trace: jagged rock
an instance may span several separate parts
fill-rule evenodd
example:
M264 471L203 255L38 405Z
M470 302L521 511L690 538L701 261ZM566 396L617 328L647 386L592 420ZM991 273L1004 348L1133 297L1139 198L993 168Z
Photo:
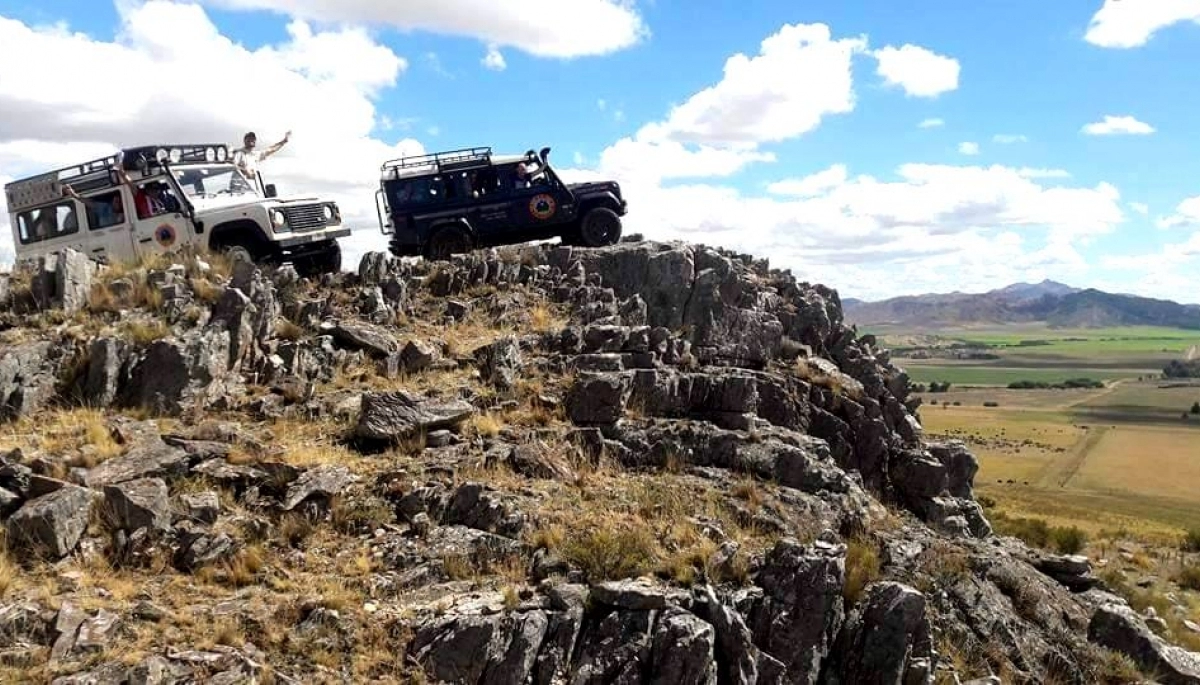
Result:
M179 415L199 402L203 407L216 398L237 388L238 380L229 374L230 334L224 330L191 331L179 339L170 338L154 341L134 362L130 377L118 398L118 404L127 407L139 407L169 415Z
M171 446L158 438L140 440L124 454L106 461L88 471L84 477L85 485L94 488L147 478L157 478L170 481L184 476L188 473L189 457L185 451Z
M120 616L101 608L95 615L84 620L79 626L75 640L74 649L81 652L102 651L110 647L113 639L120 624Z
M432 367L440 358L440 352L436 347L424 341L416 340L410 340L400 353L400 363L407 373L416 373Z
M336 341L351 349L364 351L376 358L381 359L399 350L399 344L395 338L383 328L369 324L349 322L340 323L323 326L323 330L331 334Z
M550 479L565 482L574 482L577 476L570 464L560 455L540 445L523 444L516 447L509 453L508 462L514 471L529 478Z
M1100 584L1100 579L1091 574L1091 564L1086 556L1062 556L1046 555L1034 560L1034 566L1039 570L1075 592L1084 592Z
M586 626L580 636L581 649L572 683L640 682L640 676L650 665L655 613L648 611L614 611L601 618L597 624Z
M62 558L73 551L87 527L96 497L92 492L79 487L67 486L56 491L30 500L8 519L6 525L8 545L14 549L21 549L36 554L42 554L54 559Z
M1088 626L1088 639L1097 644L1127 655L1146 672L1156 674L1157 680L1165 685L1195 685L1200 682L1200 655L1167 643L1160 637L1152 633L1140 617L1128 606L1116 604L1108 604L1098 608L1093 615Z
M827 656L842 625L844 612L842 592L845 576L845 546L829 546L818 541L813 547L807 548L792 540L785 539L776 544L766 558L756 581L765 593L748 612L747 622L753 631L755 644L782 663L786 670L786 680L790 682L815 682L819 674L822 661Z
M184 493L179 496L180 514L187 519L198 523L209 524L215 523L221 512L221 506L218 493L214 491L207 491L199 493Z
M337 495L356 479L347 467L342 465L325 465L308 470L301 475L290 485L281 505L282 511L291 511L303 502L318 499L326 503L333 497Z
M55 636L50 655L51 661L58 661L67 657L74 649L79 628L87 618L86 613L72 602L66 600L61 606L55 619L54 626Z
M53 346L48 340L14 345L6 345L0 353L0 420L30 415L44 407L55 396L57 376Z
M177 547L173 561L176 568L186 571L194 570L203 566L211 565L232 557L239 549L238 542L225 533L211 534L193 527L186 522L182 522L176 526Z
M56 254L57 263L54 269L55 283L54 304L68 313L73 313L87 306L91 295L92 282L98 266L84 254L73 249L67 248Z
M484 486L478 483L466 483L455 491L448 503L442 522L449 525L462 525L479 530L495 533L512 538L517 538L525 523L524 516L517 512L513 512L493 493L489 493Z
M613 607L634 611L643 611L663 609L667 605L668 593L662 589L646 583L631 580L600 583L591 588L591 597L595 600Z
M616 423L622 416L631 391L627 377L614 375L585 375L580 378L571 389L564 402L570 419L577 425L599 425Z
M114 485L106 485L104 489L106 513L119 528L130 531L146 528L157 530L167 530L171 522L167 484L157 477L123 481Z
M455 427L474 413L473 407L465 401L441 401L417 397L401 390L391 392L367 392L362 397L362 408L354 434L360 439L388 441L406 438L417 432Z
M677 684L682 685L716 685L717 681L715 654L715 631L713 627L687 611L674 607L668 607L658 619L651 649L648 682L657 685Z
M111 338L97 338L89 345L87 374L84 382L83 396L92 406L107 407L116 400L125 369L127 346L122 340Z
M473 356L479 368L482 382L492 385L502 390L509 390L514 386L521 363L521 356L519 346L515 337L509 336L475 350Z
M496 683L500 685L523 685L531 672L547 626L546 615L540 611L520 615L474 616L458 616L425 627L418 631L410 646L410 652L430 676L442 682L467 683Z
M900 583L882 582L868 587L859 607L849 614L825 669L825 681L833 685L841 683L886 684L894 683L929 682L929 670L932 647L929 626L926 616L924 596L916 590Z
M3 487L0 487L0 519L5 518L14 511L18 509L23 500L22 496Z

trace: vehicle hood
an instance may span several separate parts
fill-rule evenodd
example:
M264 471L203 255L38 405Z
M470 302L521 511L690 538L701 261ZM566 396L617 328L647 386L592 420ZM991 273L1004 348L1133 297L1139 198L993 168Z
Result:
M206 197L194 198L190 200L197 212L237 209L255 206L262 206L268 208L317 202L318 198L312 197L265 198L257 197L230 197L222 196L210 198Z
M569 189L577 194L581 193L583 194L594 193L611 192L620 195L620 188L618 183L613 181L599 181L597 182L581 182L568 184Z

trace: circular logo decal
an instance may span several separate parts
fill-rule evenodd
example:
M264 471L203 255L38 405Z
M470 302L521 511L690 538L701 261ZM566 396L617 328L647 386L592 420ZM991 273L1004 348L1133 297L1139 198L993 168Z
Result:
M556 211L556 203L553 197L548 194L540 194L531 199L529 207L532 216L540 220L544 220L553 216Z
M161 224L155 231L155 239L162 247L169 247L175 242L176 236L175 228L169 224Z

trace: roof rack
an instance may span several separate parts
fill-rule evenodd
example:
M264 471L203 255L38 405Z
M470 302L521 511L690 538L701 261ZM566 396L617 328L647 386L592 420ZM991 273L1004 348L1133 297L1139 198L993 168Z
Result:
M90 176L95 176L102 173L106 176L109 169L113 168L120 163L120 154L114 154L89 161L13 181L5 185L5 189L9 210L15 212L59 201L63 198L62 183L73 180L80 181Z
M187 144L170 144L148 145L126 148L122 151L124 167L128 170L137 170L143 162L148 166L157 166L164 160L172 164L189 163L226 163L232 159L227 145L222 143L189 143Z
M436 172L455 169L482 166L489 164L492 156L492 147L475 147L416 156L407 157L390 160L381 165L381 171L411 169L427 167Z

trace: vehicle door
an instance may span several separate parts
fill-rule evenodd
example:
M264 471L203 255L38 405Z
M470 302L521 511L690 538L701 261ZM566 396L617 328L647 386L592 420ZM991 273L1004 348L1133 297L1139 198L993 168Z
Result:
M462 191L468 197L467 208L467 220L477 233L485 236L501 235L508 229L509 217L509 198L504 189L494 168L487 167L463 172L459 179Z
M193 223L188 216L183 213L182 204L172 187L160 196L162 206L151 212L142 211L146 205L140 204L131 198L129 215L132 219L133 225L131 233L134 251L140 258L173 252L185 245L197 241ZM142 189L147 183L138 183L134 185Z
M71 218L75 228L71 235L78 241L78 246L73 246L96 260L108 263L133 260L136 256L131 234L132 224L130 217L132 210L132 198L125 188L120 187L87 195L84 203L74 202L75 215Z
M523 182L516 174L515 166L506 180L506 184L509 188L509 200L507 204L508 220L513 231L528 235L552 234L557 232L556 227L564 221L564 215L573 209L569 206L572 199L554 176L544 172L532 174Z

